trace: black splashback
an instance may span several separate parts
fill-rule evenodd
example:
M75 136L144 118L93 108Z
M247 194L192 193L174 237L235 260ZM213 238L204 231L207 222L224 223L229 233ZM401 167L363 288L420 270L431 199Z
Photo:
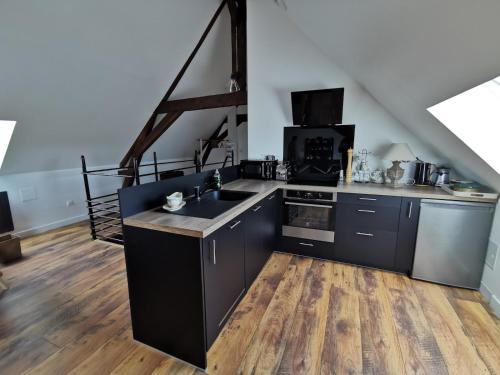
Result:
M163 204L166 196L176 192L182 192L185 197L194 194L193 186L203 186L209 182L215 171L211 170L205 172L167 179L158 182L154 182L122 189L118 190L122 219L133 215L159 206ZM221 175L222 183L228 183L239 178L239 170L238 165L219 169Z
M13 231L14 229L10 206L7 192L0 192L0 234Z
M340 170L346 170L347 164L347 150L353 147L355 127L354 125L338 125L340 126L320 127L284 127L284 143L283 158L291 165L291 174L292 182L319 184L336 186L338 180Z

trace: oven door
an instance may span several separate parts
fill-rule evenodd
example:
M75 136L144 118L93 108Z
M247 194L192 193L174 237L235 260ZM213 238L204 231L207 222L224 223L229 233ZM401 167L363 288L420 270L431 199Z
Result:
M334 243L335 225L336 202L298 201L285 199L284 206L282 234L286 236Z

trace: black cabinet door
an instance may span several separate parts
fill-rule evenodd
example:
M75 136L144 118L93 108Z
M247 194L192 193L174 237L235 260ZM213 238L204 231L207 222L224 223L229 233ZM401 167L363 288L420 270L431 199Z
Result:
M279 202L279 191L271 194L250 208L246 213L246 221L245 270L246 288L248 289L261 271L270 256L275 249L276 246L278 206Z
M265 223L264 228L264 246L266 253L266 259L276 250L278 229L281 227L281 207L280 203L281 199L280 191L276 191L264 199L264 209L265 207L264 219Z
M265 201L261 201L249 209L246 214L246 220L245 251L245 276L246 288L249 288L258 275L266 261L268 256L268 252L266 249L266 239L264 235L266 231L265 214Z
M340 201L337 205L334 256L335 260L372 267L391 270L395 269L396 248L401 204L401 197L385 197L369 195L347 194L342 194Z
M334 259L343 262L384 269L392 270L394 267L394 261L396 248L397 232L381 231L374 231L355 229L349 230L336 231L336 237L334 251Z
M411 270L413 263L415 248L418 225L420 206L420 199L414 198L403 198L401 208L399 220L399 229L398 233L396 254L395 261L395 271L409 274Z
M213 343L239 301L245 292L245 270L244 247L245 223L243 218L239 217L203 240L203 256L205 287L207 346L207 351Z

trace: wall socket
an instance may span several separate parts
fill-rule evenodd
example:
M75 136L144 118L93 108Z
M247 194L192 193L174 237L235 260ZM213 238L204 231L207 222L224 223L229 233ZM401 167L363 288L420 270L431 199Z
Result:
M490 269L494 270L498 251L498 245L494 242L490 240L489 243L486 258L486 264Z
M24 187L19 189L19 193L21 201L22 203L32 201L37 199L37 197L36 192L34 187L30 186L31 187Z

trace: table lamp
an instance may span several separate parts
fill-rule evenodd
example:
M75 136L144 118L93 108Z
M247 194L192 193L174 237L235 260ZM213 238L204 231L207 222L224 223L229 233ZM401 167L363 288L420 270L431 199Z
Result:
M402 186L400 182L403 176L405 171L400 165L401 162L407 162L415 160L416 158L407 143L393 143L390 147L382 159L390 161L393 163L391 168L387 169L387 176L391 181L393 187L397 187Z

